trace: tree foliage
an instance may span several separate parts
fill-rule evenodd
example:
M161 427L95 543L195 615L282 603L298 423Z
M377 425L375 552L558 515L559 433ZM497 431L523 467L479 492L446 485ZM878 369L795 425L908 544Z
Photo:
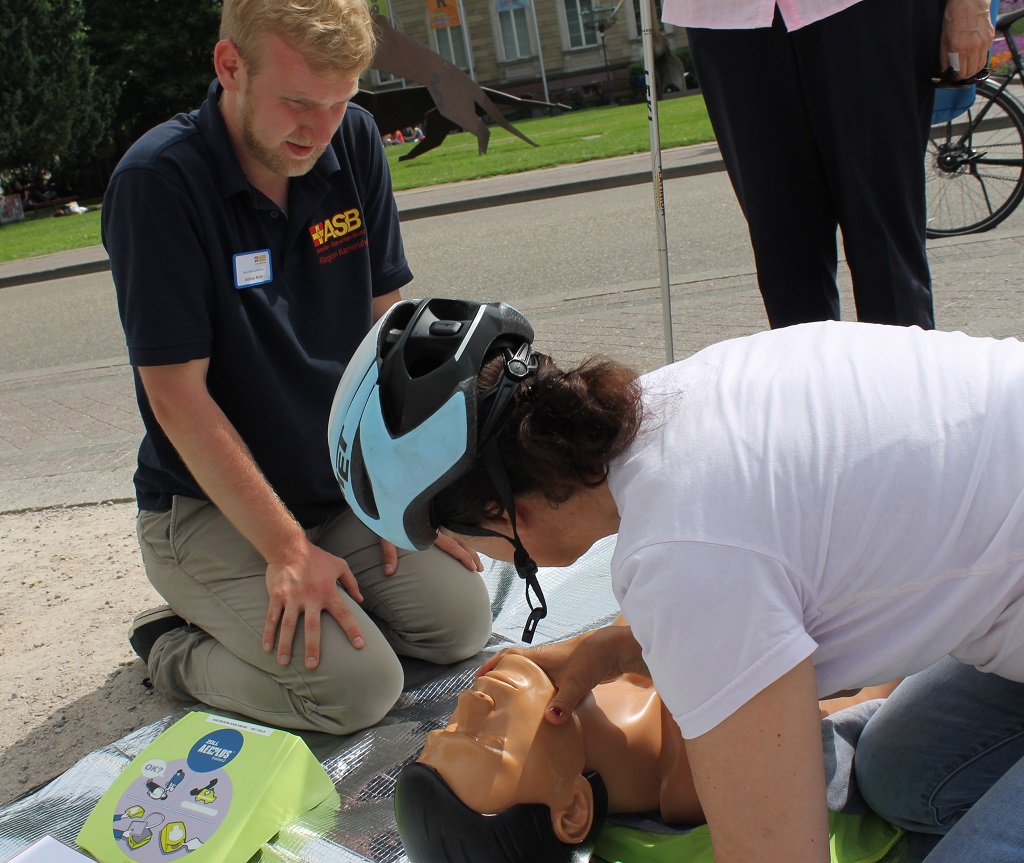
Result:
M120 153L145 131L179 112L193 110L204 100L209 83L214 76L212 54L219 27L222 0L84 0L90 51L104 90L114 101L114 121L112 129L116 150Z
M213 75L212 54L218 31L222 0L0 0L0 111L0 178L36 179L42 174L75 177L83 167L95 175L94 155L102 154L108 169L139 135L180 111L189 111L201 104Z
M82 0L0 0L0 78L4 83L0 90L0 176L31 176L59 170L62 163L87 158L101 145L109 119L110 103L98 89L85 38Z

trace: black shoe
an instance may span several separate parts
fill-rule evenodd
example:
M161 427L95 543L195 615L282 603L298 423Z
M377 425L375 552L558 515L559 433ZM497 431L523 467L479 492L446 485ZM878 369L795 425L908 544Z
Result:
M169 632L188 625L186 621L175 613L169 606L165 605L142 612L134 617L129 634L129 643L137 655L148 665L149 657L155 643L160 637Z

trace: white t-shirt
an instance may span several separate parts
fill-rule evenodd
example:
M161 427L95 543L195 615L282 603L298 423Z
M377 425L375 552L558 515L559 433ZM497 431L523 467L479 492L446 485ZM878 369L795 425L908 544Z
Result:
M673 25L713 29L750 29L771 27L777 5L787 29L791 32L837 13L855 4L860 0L747 0L743 2L724 2L720 0L664 0L662 20Z
M808 656L813 656L820 694L888 681L923 669L948 654L982 669L1024 682L1024 344L879 325L827 322L792 327L725 342L644 377L645 428L629 452L611 465L609 484L622 518L611 570L616 597L640 644L656 685L686 738L702 735Z

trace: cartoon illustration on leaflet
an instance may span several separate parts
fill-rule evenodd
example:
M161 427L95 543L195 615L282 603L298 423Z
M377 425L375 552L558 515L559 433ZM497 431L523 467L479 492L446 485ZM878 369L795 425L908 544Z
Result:
M158 800L164 800L174 791L185 775L183 770L179 769L171 778L165 786L162 786L154 780L151 779L146 781L146 787L147 795L153 799Z
M207 785L202 788L195 788L190 791L190 794L197 803L208 805L216 801L217 797L213 789L218 782L218 778L213 778Z
M143 847L152 839L154 829L164 822L166 816L156 811L143 819L132 819L127 825L123 826L120 838L124 840L129 849L134 851ZM117 836L117 827L115 827L115 836ZM123 816L115 820L122 820Z
M162 853L169 854L183 849L187 851L195 851L204 844L196 837L187 840L186 825L180 821L175 821L164 826L160 834L160 842Z

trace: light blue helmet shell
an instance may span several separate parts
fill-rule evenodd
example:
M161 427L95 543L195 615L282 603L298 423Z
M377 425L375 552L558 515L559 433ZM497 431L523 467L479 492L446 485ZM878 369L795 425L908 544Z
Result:
M347 366L334 398L328 428L328 442L334 474L353 513L379 536L406 550L424 550L434 542L437 533L430 527L429 508L434 494L469 469L476 456L476 378L479 362L495 331L511 333L521 339L532 340L533 332L526 319L506 304L469 304L480 308L452 360L463 370L460 381L439 397L429 416L403 432L393 435L387 426L381 403L380 371L391 322L428 303L446 301L406 300L390 308L366 335ZM488 325L477 328L486 317Z

